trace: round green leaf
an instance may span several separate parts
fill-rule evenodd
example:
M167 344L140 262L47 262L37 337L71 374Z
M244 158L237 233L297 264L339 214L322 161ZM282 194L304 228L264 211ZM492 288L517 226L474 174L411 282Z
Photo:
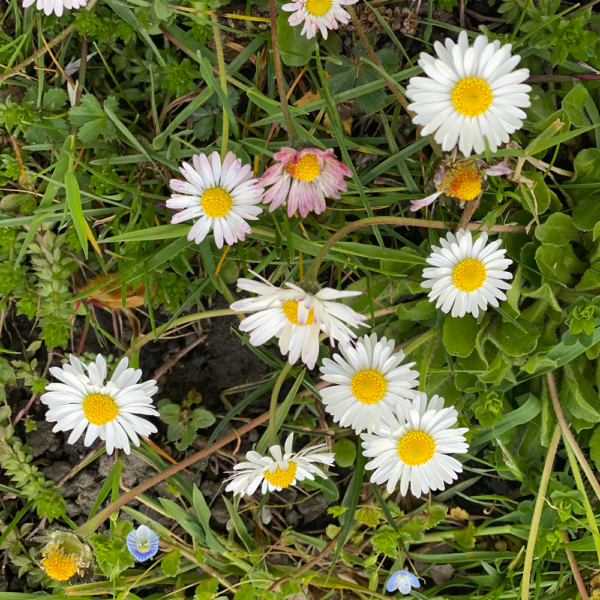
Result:
M333 450L335 454L335 460L338 466L343 467L349 467L354 464L357 452L356 445L346 438L342 438L333 444Z
M287 66L305 66L311 58L314 47L314 41L308 40L305 36L301 35L302 27L300 26L293 27L288 23L289 13L281 11L277 20L277 26L279 38L280 57Z

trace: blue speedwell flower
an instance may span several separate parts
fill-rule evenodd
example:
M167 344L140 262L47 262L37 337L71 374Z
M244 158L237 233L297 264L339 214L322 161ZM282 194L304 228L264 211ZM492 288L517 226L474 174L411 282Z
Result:
M142 562L154 556L158 552L159 539L158 535L145 525L141 525L138 529L130 532L127 537L127 545L129 550L136 560Z
M403 594L408 594L411 590L411 588L419 588L420 584L418 578L411 573L403 570L398 570L389 579L386 586L389 593L398 590Z

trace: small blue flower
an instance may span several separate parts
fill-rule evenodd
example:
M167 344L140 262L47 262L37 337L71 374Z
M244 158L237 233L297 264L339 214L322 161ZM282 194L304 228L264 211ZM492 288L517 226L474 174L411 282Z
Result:
M408 594L411 590L411 588L419 588L420 584L418 578L411 573L403 570L398 570L389 579L386 587L388 592L393 592L398 590L403 594Z
M138 529L130 532L127 537L127 546L131 554L135 557L137 561L142 562L154 556L158 552L159 539L158 535L145 525L141 525Z

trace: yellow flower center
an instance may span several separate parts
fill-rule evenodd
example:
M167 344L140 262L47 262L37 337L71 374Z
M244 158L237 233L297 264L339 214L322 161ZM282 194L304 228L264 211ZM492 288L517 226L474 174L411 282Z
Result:
M468 258L457 264L453 272L453 281L455 286L460 290L464 292L472 292L480 288L486 280L486 269L483 263L476 259Z
M315 154L304 154L297 163L290 161L286 167L287 172L294 178L301 181L308 182L312 181L320 175L320 168L318 158ZM308 0L307 6L310 6L311 2L315 5L324 5L331 6L330 0ZM323 14L326 10L321 13L312 13L318 15ZM309 12L311 12L309 7Z
M289 487L292 483L294 481L297 469L297 465L294 461L289 461L287 470L282 470L279 465L274 472L270 472L269 469L265 470L264 476L267 481L276 487L285 488Z
M306 6L306 11L315 16L321 16L328 12L332 5L331 0L308 0Z
M386 393L387 383L384 377L378 371L371 369L365 369L357 372L353 377L351 383L352 392L355 398L360 402L364 404L374 404L380 401Z
M103 425L112 421L118 416L118 409L113 398L104 394L90 394L84 398L82 406L86 419L91 423L95 425Z
M69 579L77 573L77 568L74 559L65 555L59 551L55 551L48 554L48 556L42 560L42 566L47 575L53 579L59 581L65 581Z
M398 456L407 466L419 466L424 464L431 460L434 455L436 446L434 440L428 433L418 430L412 430L403 435L398 442Z
M470 201L475 199L481 194L482 188L482 180L478 169L472 166L463 166L452 170L446 175L445 180L442 186L446 195L465 201Z
M232 200L230 195L224 190L218 187L206 190L201 197L201 205L204 212L209 218L218 218L223 217L228 214L232 206Z
M314 309L310 309L306 322L302 325L298 322L298 309L299 301L288 300L283 303L283 312L290 322L297 326L304 326L310 325L314 323Z
M493 99L492 91L489 85L483 80L477 77L468 77L458 82L452 92L452 102L456 110L461 114L468 117L476 117L486 112L489 108Z

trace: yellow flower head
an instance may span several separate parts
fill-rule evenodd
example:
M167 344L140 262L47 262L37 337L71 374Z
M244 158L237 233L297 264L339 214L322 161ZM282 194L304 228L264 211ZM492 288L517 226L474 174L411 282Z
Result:
M68 531L56 530L51 532L44 538L45 544L38 556L40 566L47 576L59 582L65 582L77 575L81 578L89 578L93 573L94 558L91 548L76 535Z

